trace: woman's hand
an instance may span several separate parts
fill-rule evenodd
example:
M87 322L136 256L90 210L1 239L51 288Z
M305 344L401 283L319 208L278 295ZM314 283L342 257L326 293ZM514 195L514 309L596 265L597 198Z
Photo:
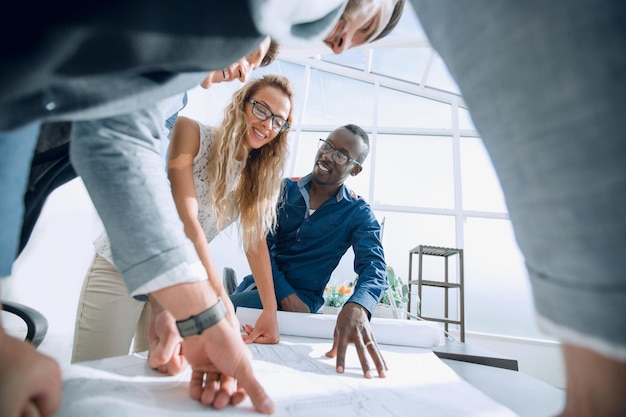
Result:
M252 343L269 344L275 344L279 343L280 339L276 313L275 311L271 311L263 310L256 322L254 328L249 324L244 324L242 327L246 333L243 337L244 342L248 344Z

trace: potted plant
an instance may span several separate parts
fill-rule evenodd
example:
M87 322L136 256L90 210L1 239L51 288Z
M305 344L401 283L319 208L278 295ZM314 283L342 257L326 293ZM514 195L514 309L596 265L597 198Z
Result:
M347 284L343 283L339 284L326 285L323 296L324 300L324 304L321 311L326 314L337 314L341 308L353 292L352 284Z
M387 270L388 283L395 303L395 306L399 312L406 312L406 304L408 301L408 285L403 282L400 276L396 274L394 268L388 265ZM389 291L386 291L373 314L374 317L395 318L391 306L391 301L389 295ZM353 282L349 284L348 288L351 290L356 284L358 277L356 277ZM405 317L403 314L399 317Z
M387 266L387 274L390 291L385 291L385 292L380 302L373 315L377 317L395 318L393 314L393 310L391 307L390 292L392 296L395 306L399 312L406 312L406 304L408 301L408 285L403 282L400 276L396 274L392 266Z

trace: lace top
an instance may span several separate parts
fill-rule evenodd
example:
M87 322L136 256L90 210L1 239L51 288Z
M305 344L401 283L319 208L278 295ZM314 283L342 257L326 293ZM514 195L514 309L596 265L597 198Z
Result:
M198 219L209 243L219 232L217 228L217 219L213 216L209 201L209 180L207 171L208 157L208 151L213 139L213 129L198 122L200 130L200 147L198 153L195 157L193 163L193 172L197 198L198 202ZM109 239L105 231L93 241L97 253L113 264ZM233 191L237 187L244 163L240 161L236 164L236 168L231 172L228 179L228 190ZM223 229L230 225L232 221L220 225Z

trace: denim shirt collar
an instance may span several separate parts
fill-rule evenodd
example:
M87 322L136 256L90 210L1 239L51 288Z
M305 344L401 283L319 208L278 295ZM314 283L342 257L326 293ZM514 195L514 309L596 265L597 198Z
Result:
M298 188L302 196L305 201L308 213L310 209L310 197L309 192L310 184L312 180L312 173L311 173L297 180ZM344 200L349 201L353 200L350 190L343 183L337 193L335 197L337 202Z

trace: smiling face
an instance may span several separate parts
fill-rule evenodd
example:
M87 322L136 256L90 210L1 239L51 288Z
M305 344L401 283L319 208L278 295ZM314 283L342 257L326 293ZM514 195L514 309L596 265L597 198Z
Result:
M357 175L361 170L360 166L352 162L348 162L344 165L340 165L335 162L332 156L332 152L323 153L319 148L315 158L315 164L312 173L312 178L315 183L319 185L328 185L339 186L344 183L349 175ZM342 127L331 132L326 141L336 150L340 151L350 158L360 161L363 153L363 139L358 135L347 129Z
M383 30L390 21L395 4L397 0L350 0L342 15L330 34L323 42L330 47L334 53L338 54L350 48L365 44L375 39Z
M253 104L248 102L246 106L247 129L246 134L246 146L250 149L257 149L270 142L277 136L279 132L273 128L272 116L265 120L261 120L253 114ZM267 86L260 89L250 96L251 99L266 106L274 115L280 116L287 121L291 110L291 103L289 97L279 89L271 86Z

